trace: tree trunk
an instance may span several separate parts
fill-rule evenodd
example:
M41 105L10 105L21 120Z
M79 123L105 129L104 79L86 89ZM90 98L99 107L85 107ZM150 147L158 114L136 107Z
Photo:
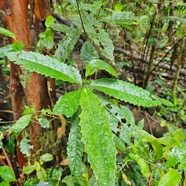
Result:
M29 50L31 44L35 46L36 42L37 42L39 33L44 30L44 25L42 22L50 13L50 7L47 0L11 0L0 0L0 7L4 10L5 14L5 18L8 29L14 33L16 37L16 41L20 41L26 46L25 49ZM25 73L24 69L22 69L17 65L11 63L10 66L10 77L11 75L10 91L12 99L12 109L14 113L14 119L16 120L20 118L24 108L25 102L30 106L34 106L36 109L38 111L44 108L50 107L50 101L47 88L47 81L45 77L39 74L33 73L31 75L31 81L26 83L26 87L25 92L20 81L20 75L24 75ZM35 153L39 147L38 137L42 134L42 128L38 122L32 121L29 126L30 136L31 142L34 147L32 151L32 156L33 158ZM17 149L17 156L19 165L21 166L25 165L26 161L18 146ZM17 140L19 143L22 138L22 135L20 135ZM16 42L14 39L10 39L10 43Z

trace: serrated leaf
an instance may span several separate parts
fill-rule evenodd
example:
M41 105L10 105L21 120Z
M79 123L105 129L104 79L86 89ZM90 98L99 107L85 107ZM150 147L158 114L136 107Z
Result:
M90 86L95 89L103 92L106 94L107 94L123 101L128 102L135 105L146 107L151 107L156 106L161 104L157 97L154 96L149 92L145 90L130 83L125 82L120 80L104 78L105 79L101 79L97 80L91 82Z
M100 42L103 47L102 51L104 56L112 61L114 61L114 54L113 56L114 46L112 40L110 38L109 34L102 29L100 29L98 34L97 35Z
M54 22L54 17L50 15L46 18L45 25L47 28L51 26Z
M79 118L76 116L71 126L68 141L68 145L67 149L68 161L70 169L72 175L77 175L82 176L81 173L80 169L80 165L84 163L82 163L83 149L83 144L81 140L81 128L79 124Z
M7 57L12 61L13 61L17 64L19 64L23 66L25 68L33 72L33 71L44 75L53 78L65 81L69 81L68 82L81 84L82 82L80 75L78 70L73 67L67 66L66 64L62 63L61 63L57 60L48 56L43 55L35 52L30 52L22 51L21 53L19 52L12 52L8 53Z
M0 27L0 34L3 34L4 35L15 39L15 37L14 33L4 28Z
M51 26L51 28L57 31L68 34L72 33L74 30L74 29L63 24L53 23Z
M33 145L30 145L29 142L31 141L25 138L23 138L20 143L20 151L28 157L30 157L30 150L33 149Z
M62 62L66 62L65 61L70 55L74 48L74 47L78 40L80 36L80 34L78 30L77 29L73 29L73 33L72 31L67 35L58 43L58 47L56 51L55 52L55 57Z
M43 154L40 158L43 162L46 162L54 160L53 159L53 155L48 153Z
M101 186L114 185L115 181L116 158L116 150L114 146L113 136L110 127L109 119L106 111L99 99L91 90L85 88L82 91L80 103L82 110L80 117L81 118L80 123L82 136L82 140L84 144L85 151L88 155L88 159L90 163L97 180Z
M16 179L14 171L12 170L13 169L8 166L0 166L0 177L5 181L12 182L10 181L15 181Z
M111 75L116 76L117 76L117 74L115 70L110 65L105 62L101 60L95 59L97 60L93 60L88 63L86 67L86 71L85 75L86 77L92 75L95 71L97 69L104 70L111 74Z
M181 176L179 172L176 170L172 169L170 170L161 178L159 183L158 186L175 186L179 185L179 184L181 180Z
M149 167L145 160L142 158L137 154L130 153L129 155L130 157L131 158L136 161L138 165L139 165L141 169L141 173L146 177L148 178L150 175Z
M56 104L55 105L53 109L53 112L56 114L62 114L66 116L67 117L72 117L74 113L78 110L80 97L81 93L81 91L79 90L75 91L73 91L66 94L60 97Z
M31 119L32 115L30 114L22 116L18 121L17 119L17 123L16 121L15 125L12 126L9 130L17 134L23 131L23 129L25 129L29 123Z
M12 46L13 45L7 45L5 46L0 48L0 58L3 58L8 55L6 54L13 49Z

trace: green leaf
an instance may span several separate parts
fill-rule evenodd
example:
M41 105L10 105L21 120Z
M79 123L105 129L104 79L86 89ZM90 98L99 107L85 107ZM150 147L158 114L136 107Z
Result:
M68 0L68 2L70 2L74 7L75 8L79 7L77 5L77 1L75 0Z
M40 160L42 160L44 162L52 161L53 159L53 155L48 153L43 154L40 158Z
M107 94L123 101L128 102L135 105L146 107L151 107L156 106L161 104L157 97L154 96L149 92L141 88L134 85L120 80L104 78L105 79L101 79L97 80L91 82L90 86L95 89L103 92L106 94Z
M100 29L98 35L97 35L100 42L103 47L102 51L104 56L112 61L114 61L114 54L113 56L114 46L112 40L110 38L109 34L102 29Z
M158 186L175 186L179 185L179 184L181 180L181 176L179 172L176 170L172 169L170 170L161 178L159 183Z
M56 114L62 114L66 116L67 117L72 117L75 112L77 112L79 105L79 103L81 92L80 90L76 90L78 91L73 91L66 94L60 97L59 99L55 105L53 109L53 112Z
M40 124L43 128L49 128L50 126L50 121L44 117L39 118L38 120Z
M22 116L18 121L17 119L17 123L16 121L15 125L12 126L9 130L17 134L18 134L24 130L22 129L25 129L29 123L31 119L32 115L30 114Z
M175 130L172 132L169 131L168 133L164 134L164 136L163 137L158 139L161 144L166 145L166 149L168 149L172 148L183 141L181 140L184 140L185 138L185 136L182 130L180 129L176 129L178 130Z
M117 136L115 134L113 139L115 143L116 148L120 149L121 150L126 150L125 143L124 144L123 140L122 140Z
M74 28L69 27L63 24L53 23L51 26L51 28L59 32L60 32L64 33L69 34L73 32L74 32Z
M93 60L91 61L90 61L86 67L86 71L85 75L86 77L93 74L97 68L101 70L104 70L111 74L111 75L116 76L117 76L117 74L115 70L110 65L105 62L101 60Z
M78 175L82 176L81 173L81 169L80 171L81 166L80 165L84 163L82 163L83 149L83 144L81 140L81 128L79 124L79 118L76 116L77 117L73 118L73 122L71 126L68 141L68 145L67 149L68 161L70 169L72 175Z
M98 55L96 50L95 48L90 42L86 41L81 48L81 52L80 54L81 58L86 65L89 61L90 61L94 60L99 59L99 55Z
M26 174L30 174L35 170L35 166L33 165L29 165L31 166L24 166L23 169L23 173Z
M12 49L15 51L22 51L24 48L24 46L22 42L14 42L12 45Z
M77 29L73 29L73 32L65 36L58 44L58 48L55 52L55 57L62 62L66 62L65 61L70 55L74 48L74 47L78 40L80 36L80 34L78 30Z
M13 45L7 45L1 48L0 49L0 58L3 58L8 55L6 54L13 49L12 46Z
M9 181L2 181L4 182L0 182L0 186L10 186Z
M39 35L40 39L37 45L39 47L43 47L47 49L47 50L51 50L53 48L54 44L54 34L51 29L52 28L46 28L45 32L40 33Z
M0 177L5 181L12 182L10 181L15 181L16 179L14 171L8 166L0 166Z
M114 185L115 183L116 156L116 151L112 133L110 129L110 125L108 116L106 111L99 99L91 90L85 88L82 91L80 103L82 110L80 117L81 118L80 123L82 136L82 140L84 144L85 151L88 155L88 159L90 163L96 177L100 185L100 186L107 185Z
M61 63L57 60L48 56L43 55L35 52L30 52L22 51L21 53L17 52L12 52L7 54L8 58L12 61L15 61L16 64L20 64L21 65L28 70L36 72L52 78L59 79L64 81L68 81L68 82L81 84L82 82L80 75L78 70L73 67L72 67L65 65L67 64Z
M149 166L148 165L144 159L142 158L137 154L130 153L129 155L130 157L131 158L136 161L138 165L139 165L141 169L141 172L147 179L150 175Z
M17 136L16 134L13 134L9 136L8 141L6 144L6 149L8 154L11 155L15 155L15 151L16 143L15 144Z
M31 153L30 155L30 149L33 149L33 145L30 145L29 142L31 141L25 138L23 138L20 143L20 148L21 152L27 156L28 157L30 157Z
M147 132L143 130L140 130L139 133L140 136L143 141L151 143L152 146L156 154L157 158L157 159L161 159L163 155L163 147L159 141L153 136Z
M130 110L130 109L125 106L121 105L119 108L117 105L112 104L111 107L110 111L114 118L115 116L119 121L119 122L123 123L122 120L125 119L127 124L130 124L135 125L135 120L133 114Z
M44 181L48 180L47 179L47 175L46 172L44 168L40 167L41 168L37 169L36 174L38 179Z
M15 39L15 37L14 33L4 28L0 27L0 34L3 34L4 35Z
M179 143L179 144L173 147L170 152L166 163L166 167L169 168L174 166L179 163L181 163L185 160L186 152L186 144L184 143ZM183 163L181 167L185 168L183 166L183 165Z
M45 25L47 28L51 26L54 22L54 17L50 15L50 16L47 17L45 23Z

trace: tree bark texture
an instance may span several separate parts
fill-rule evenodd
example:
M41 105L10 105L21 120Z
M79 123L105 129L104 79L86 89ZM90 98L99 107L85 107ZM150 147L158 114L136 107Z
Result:
M47 0L0 0L0 7L5 13L5 17L7 28L15 34L16 40L10 38L10 44L16 41L20 41L26 46L25 49L29 50L30 45L35 45L38 39L39 33L44 30L44 25L42 22L50 13L50 8ZM30 106L34 106L36 109L38 111L44 108L50 107L50 101L47 88L47 81L45 77L41 75L36 73L32 73L30 77L31 81L26 83L26 89L24 90L21 84L20 79L20 74L24 75L25 73L24 69L22 69L17 65L10 63L10 73L11 79L10 88L10 92L12 99L12 109L14 113L14 119L16 120L20 118L24 108L25 102ZM39 143L37 139L42 133L42 129L39 123L35 121L32 121L29 126L30 136L31 142L33 146L32 155L34 156L39 147ZM20 167L21 166L25 165L26 161L18 146L17 151L17 156ZM20 135L17 140L19 143L23 136ZM30 7L30 9L27 8Z

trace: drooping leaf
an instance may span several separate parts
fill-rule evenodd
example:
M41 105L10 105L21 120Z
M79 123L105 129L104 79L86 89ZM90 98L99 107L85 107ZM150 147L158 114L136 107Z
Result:
M101 49L103 53L104 56L112 61L114 61L114 54L113 56L114 47L113 43L108 33L106 32L104 31L106 30L100 29L98 35L97 35L100 42L103 47L103 49Z
M20 148L21 152L27 156L28 157L30 157L30 150L33 149L33 145L30 145L29 142L31 141L25 138L23 138L20 143Z
M67 117L72 117L74 113L78 110L80 97L81 93L81 91L79 90L75 91L73 91L66 94L60 97L56 104L55 105L53 109L53 112L56 114L62 114L66 116Z
M64 81L68 81L68 82L81 84L82 81L78 70L73 67L67 66L66 64L62 63L61 63L57 60L48 56L43 55L35 52L30 52L22 51L21 53L19 52L14 52L8 53L8 57L11 61L15 61L16 64L20 64L21 65L25 68L38 73L42 74L46 76L50 76L52 78L59 79Z
M129 155L132 159L136 161L139 166L140 166L142 174L146 177L149 177L150 175L149 167L145 160L142 158L137 154L130 153Z
M105 79L101 79L97 80L91 82L90 86L95 89L103 92L106 94L107 94L123 101L128 102L135 105L147 107L151 107L156 106L161 104L157 97L154 96L149 92L145 90L130 83L125 82L120 80L104 78Z
M9 129L10 131L15 133L18 134L21 132L22 132L22 130L26 128L30 121L32 116L31 114L28 114L23 116L18 120L17 121L15 124L16 125L14 125Z
M62 62L64 62L69 56L74 48L74 47L78 40L80 36L80 34L78 30L77 29L73 29L73 33L71 30L72 33L70 33L63 38L58 44L58 48L55 53L55 57Z
M110 127L109 119L107 113L105 109L101 104L99 99L90 89L84 88L81 95L80 103L82 110L80 117L81 118L80 123L82 136L82 140L84 144L85 151L88 155L88 159L90 163L96 177L100 185L100 186L109 185L114 185L115 181L116 158L116 150L114 146L113 136Z
M161 178L159 183L158 186L168 186L172 185L170 186L175 186L179 185L180 181L181 181L181 177L180 173L176 170L174 169L169 170L162 178Z
M79 124L79 119L76 115L76 117L73 117L73 122L71 126L70 132L68 140L68 145L67 149L68 161L70 169L72 175L76 175L83 176L81 175L81 171L80 169L82 164L83 148L83 144L81 140L81 128Z
M13 169L8 166L0 166L0 177L5 181L12 182L10 181L15 181L16 179L14 171L12 170Z
M99 59L99 57L95 48L90 42L86 41L81 48L81 52L80 55L84 63L86 64L90 61L94 60Z
M0 34L3 34L4 35L15 39L15 37L14 33L4 28L0 27Z
M116 76L117 76L117 74L115 70L110 65L105 62L101 60L93 60L91 61L90 61L86 67L86 71L85 75L86 77L92 75L94 73L96 69L104 70L111 74L111 75Z

